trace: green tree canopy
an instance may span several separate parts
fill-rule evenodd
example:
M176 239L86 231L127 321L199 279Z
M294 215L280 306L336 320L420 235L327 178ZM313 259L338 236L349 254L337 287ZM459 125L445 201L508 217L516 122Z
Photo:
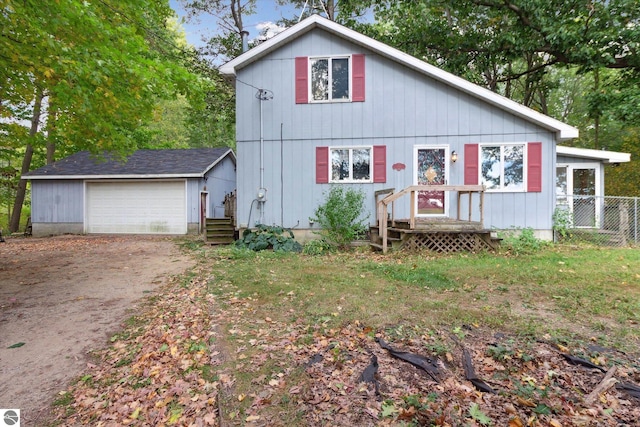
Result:
M174 42L174 34L168 28L166 20L175 14L166 0L97 0L93 2L78 0L60 0L43 2L39 0L0 0L0 135L17 150L24 150L21 174L30 170L33 154L45 146L52 153L55 147L76 151L86 149L95 152L110 151L125 154L135 149L138 142L136 131L153 117L155 105L159 99L174 99L179 93L194 103L203 101L205 81L188 69L188 53ZM27 183L22 181L18 189L10 229L16 231ZM43 135L42 130L47 130L47 141ZM22 129L26 124L28 133Z

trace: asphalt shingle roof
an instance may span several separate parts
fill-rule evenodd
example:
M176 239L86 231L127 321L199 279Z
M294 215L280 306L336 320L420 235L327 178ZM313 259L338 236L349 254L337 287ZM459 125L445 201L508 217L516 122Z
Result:
M186 175L202 175L225 154L229 151L229 148L199 148L195 149L137 150L123 162L108 154L103 157L93 155L86 151L79 152L58 161L25 174L24 177L34 177L53 176L62 177L85 176L103 176L170 175L175 176Z

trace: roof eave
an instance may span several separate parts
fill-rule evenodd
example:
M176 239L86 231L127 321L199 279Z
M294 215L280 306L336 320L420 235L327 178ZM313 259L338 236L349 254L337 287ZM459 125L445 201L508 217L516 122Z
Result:
M280 46L289 43L291 39L294 39L304 34L317 26L320 21L318 15L315 15L294 26L290 27L266 41L255 47L247 51L230 61L221 66L219 70L224 76L236 76L236 69L244 67L256 61L276 49Z
M630 153L601 150L588 149L562 146L557 146L556 151L557 154L564 155L570 157L574 157L598 160L606 164L629 163L631 159Z
M204 176L226 157L230 156L235 165L236 163L236 158L234 153L232 149L230 147L227 151L220 156L211 164L206 168L205 169L202 175Z
M129 174L119 175L115 174L97 175L25 175L21 176L21 179L30 180L98 180L112 179L116 180L127 179L162 179L171 180L191 178L202 178L205 173L192 173L188 174Z

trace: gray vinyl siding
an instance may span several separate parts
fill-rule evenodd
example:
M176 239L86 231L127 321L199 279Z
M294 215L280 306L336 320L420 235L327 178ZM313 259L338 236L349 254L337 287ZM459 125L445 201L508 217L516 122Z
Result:
M600 163L600 161L596 159L581 158L559 155L557 157L557 163L560 164L583 164L587 163L589 164Z
M210 194L210 215L216 218L220 218L224 217L224 197L236 189L236 165L231 156L227 156L210 171L206 176L206 180L205 185Z
M323 146L385 145L387 149L387 182L378 184L352 184L366 192L370 224L375 220L374 191L392 187L398 190L414 184L414 145L444 145L460 154L458 162L450 165L450 184L463 184L464 160L464 145L470 143L543 142L543 191L539 193L487 193L485 197L485 226L498 228L529 227L536 229L550 229L554 202L555 153L553 133L422 74L323 31L314 30L237 72L237 84L238 224L246 227L251 209L251 226L260 215L255 204L250 210L260 183L260 102L256 97L256 86L273 91L273 100L263 101L264 185L268 191L263 222L288 227L308 228L308 221L331 185L315 183L315 147ZM366 83L365 102L313 104L296 104L294 90L294 59L298 56L334 55L365 53ZM406 196L396 207L396 217L405 218L409 215L409 200ZM453 196L448 216L455 216L456 206ZM392 169L394 163L404 163L406 168L400 171Z
M31 213L32 223L82 223L84 219L84 185L82 180L33 180L31 186Z
M210 217L224 217L224 205L223 203L225 195L232 192L236 188L235 163L231 156L227 156L205 175L205 179L187 179L187 212L188 224L199 224L199 216L200 196L201 192L205 191L209 192L209 209Z
M202 180L198 179L186 179L187 215L187 224L199 224L200 221L199 216L200 192L202 185Z

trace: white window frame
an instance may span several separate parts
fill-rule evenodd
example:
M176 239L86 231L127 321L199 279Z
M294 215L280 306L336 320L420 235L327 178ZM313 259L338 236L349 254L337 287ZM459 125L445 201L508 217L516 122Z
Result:
M365 145L367 146L333 146L329 147L329 160L328 165L329 171L329 183L338 183L342 184L357 183L373 183L374 153L373 146ZM352 176L353 172L353 150L363 150L368 149L370 153L369 172L369 180L354 180ZM349 150L349 173L350 177L349 179L335 180L333 178L333 173L332 152L335 150Z
M352 55L327 55L323 56L313 56L308 58L308 97L309 103L331 103L352 102L352 79L353 68L352 65ZM313 94L312 88L313 84L312 61L326 58L329 61L328 66L328 80L329 84L328 91L329 98L326 100L315 100ZM333 83L332 74L332 68L331 64L334 59L348 59L348 90L349 96L345 99L333 99L332 96Z
M556 203L556 207L562 206L572 210L571 203L569 203L570 198L573 194L573 188L572 190L573 181L572 176L568 175L573 172L572 171L571 165L567 163L556 163L555 181L554 185L555 191ZM558 175L557 170L564 167L566 174L566 194L558 194ZM561 201L562 197L565 201Z
M486 147L501 147L500 158L500 165L501 169L500 178L500 187L496 188L486 189L487 192L503 193L522 193L527 192L528 168L528 142L506 142L504 143L479 143L478 162L478 171L479 177L478 182L482 185L484 185L482 166L482 149ZM521 189L504 188L504 150L501 148L507 146L523 146L523 182Z
M555 184L556 207L566 208L573 216L574 212L574 181L573 177L575 169L594 170L595 186L593 198L595 202L594 217L595 228L602 227L601 223L603 207L601 204L602 196L601 188L602 168L602 164L595 162L576 163L568 162L564 162L556 164L556 168L565 168L567 175L567 193L563 196L566 198L564 204L558 200L557 187ZM574 226L577 228L594 228L591 226Z

